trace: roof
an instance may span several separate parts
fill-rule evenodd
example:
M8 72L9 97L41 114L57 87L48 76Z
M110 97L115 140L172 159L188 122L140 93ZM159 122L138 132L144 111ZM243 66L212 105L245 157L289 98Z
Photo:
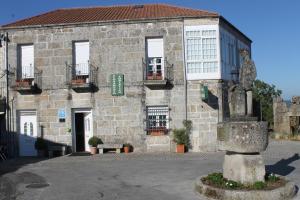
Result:
M52 25L63 24L86 23L94 22L113 21L136 20L159 19L167 18L190 17L219 17L218 13L201 10L197 10L188 8L179 7L165 4L147 4L143 5L132 5L120 6L98 7L79 8L59 9L35 16L1 26L4 28L8 28L28 26L33 26Z

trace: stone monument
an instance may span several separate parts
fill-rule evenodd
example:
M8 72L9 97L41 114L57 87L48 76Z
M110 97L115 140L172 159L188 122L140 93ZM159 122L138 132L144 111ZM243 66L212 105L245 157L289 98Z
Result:
M239 72L239 83L234 83L229 89L229 103L230 117L223 122L218 124L218 130L217 137L219 145L219 150L226 151L223 164L223 177L226 179L241 183L244 185L252 185L258 182L265 182L265 176L266 174L264 162L261 152L265 151L268 145L268 139L267 122L258 121L256 117L253 117L252 95L253 83L256 77L256 70L254 62L250 58L249 54L247 50L243 50L239 52L244 60ZM231 190L221 189L206 185L199 178L196 183L196 190L205 195L217 199L237 199L241 200L250 199L270 199L274 200L281 199L288 199L294 195L296 190L293 183L289 182L283 186L273 190L263 191Z
M267 122L258 122L256 118L252 116L253 111L252 100L252 91L253 83L256 77L256 69L254 63L250 58L247 50L243 50L240 52L243 59L243 64L240 69L239 83L230 87L229 92L229 99L230 117L227 121L218 124L218 133L219 149L226 151L226 153L223 165L223 176L228 179L247 184L250 184L259 181L264 181L265 171L265 166L260 152L264 151L268 144Z

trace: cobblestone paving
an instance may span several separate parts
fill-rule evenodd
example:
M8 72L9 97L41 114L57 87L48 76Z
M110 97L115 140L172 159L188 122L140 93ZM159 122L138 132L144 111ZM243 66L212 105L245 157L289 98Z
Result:
M0 171L3 175L0 179L0 199L35 200L55 200L59 199L66 200L112 200L116 199L129 200L172 200L194 200L205 199L194 192L194 183L196 178L210 173L222 170L223 152L215 153L190 153L182 155L173 153L155 154L142 154L138 153L124 154L108 154L92 156L66 156L42 161L35 159L19 159L0 164ZM300 159L297 155L300 151L300 142L275 141L271 141L268 150L263 153L267 168L287 177L292 180L298 185L300 185ZM300 199L299 195L294 199Z

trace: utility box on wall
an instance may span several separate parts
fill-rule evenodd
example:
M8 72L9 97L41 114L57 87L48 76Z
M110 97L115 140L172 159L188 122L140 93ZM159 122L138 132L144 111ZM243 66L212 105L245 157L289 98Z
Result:
M123 96L124 94L124 74L111 74L110 78L111 88L111 95L114 96Z

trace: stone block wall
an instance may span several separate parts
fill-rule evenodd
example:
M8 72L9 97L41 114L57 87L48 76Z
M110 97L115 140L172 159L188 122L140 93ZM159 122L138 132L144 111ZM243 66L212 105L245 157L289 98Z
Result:
M11 41L9 45L9 62L12 69L16 69L18 62L18 44L34 44L34 57L35 67L42 70L42 92L38 94L21 94L12 89L10 98L14 100L14 122L15 132L19 129L16 116L20 110L36 110L38 122L38 135L42 135L46 139L54 142L72 145L72 133L67 131L72 125L72 111L76 108L91 108L93 115L93 134L101 137L104 141L118 138L126 142L132 143L136 151L146 151L154 148L155 144L162 145L162 149L174 149L171 134L161 138L148 138L145 129L146 107L156 105L168 105L170 109L170 129L183 127L182 122L186 117L193 121L192 151L216 151L216 126L218 122L223 120L223 85L219 80L203 81L187 81L187 98L185 94L184 65L182 40L183 22L179 20L161 21L156 21L135 23L105 24L73 26L47 27L10 30ZM143 60L146 52L145 43L147 37L164 37L164 55L169 63L173 64L174 79L172 88L168 89L151 90L143 84ZM98 68L98 91L91 93L78 93L71 89L67 83L66 74L66 62L71 64L73 59L73 41L90 41L90 62ZM111 73L121 73L125 75L125 95L118 97L111 96L110 77ZM202 102L200 95L200 83L207 84L210 92L208 102ZM191 24L200 24L219 23L215 20L200 19L184 23ZM58 122L58 111L61 107L66 109L66 122ZM14 76L10 80L14 82Z
M174 65L174 76L182 85L184 70L183 65L181 40L182 36L182 26L180 21L172 21L168 22L161 22L130 24L112 24L97 26L59 27L10 31L11 42L9 46L9 62L14 70L17 66L18 60L18 44L34 44L34 60L36 68L42 70L42 93L24 95L12 90L12 95L15 100L14 111L16 115L19 110L36 110L38 121L38 135L42 134L45 139L58 143L72 145L72 134L67 131L72 125L72 108L91 108L93 113L93 132L104 140L111 140L111 138L119 138L126 142L132 143L137 151L146 151L145 141L146 137L144 120L145 118L145 106L164 102L174 108L174 119L184 120L181 116L181 101L177 98L182 96L183 91L175 86L173 90L165 90L151 91L143 86L143 64L142 60L145 56L145 42L147 37L156 37L160 36L164 38L164 54L168 61ZM98 91L94 93L77 93L68 87L66 77L66 62L72 64L73 42L88 40L90 44L90 62L98 68ZM110 78L111 73L121 73L125 75L125 95L120 97L111 97ZM66 108L66 122L59 122L57 114L59 108ZM151 103L151 95L157 96L156 92L165 94L159 102L155 100ZM19 127L15 118L16 132ZM148 95L147 91L154 93ZM13 83L15 77L11 77Z
M299 122L300 112L300 97L294 96L296 97L293 97L290 105L289 105L280 97L274 99L273 101L273 105L274 125L274 131L276 132L283 133L287 133L289 134L293 132L293 128L298 129L300 121ZM295 121L294 123L291 121ZM297 126L295 127L292 126Z
M225 113L223 113L224 101L224 85L221 81L215 80L210 80L208 81L188 81L187 88L187 99L188 119L192 120L193 124L192 134L191 139L192 143L193 151L217 151L217 123L222 122L224 117ZM201 96L200 90L201 84L208 86L209 95L207 101L202 101Z

